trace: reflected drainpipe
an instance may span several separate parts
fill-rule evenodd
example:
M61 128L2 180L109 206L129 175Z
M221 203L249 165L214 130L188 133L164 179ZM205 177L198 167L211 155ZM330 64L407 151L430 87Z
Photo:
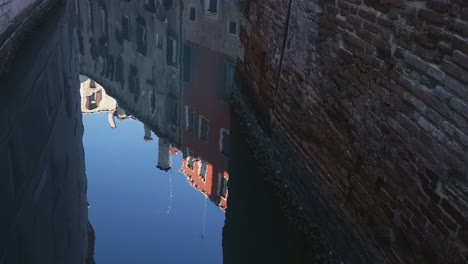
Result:
M116 125L114 117L114 112L116 111L112 111L108 112L108 121L111 128L115 129L116 127Z
M145 124L144 125L144 141L149 142L153 140L152 136L151 135L151 131L149 127Z

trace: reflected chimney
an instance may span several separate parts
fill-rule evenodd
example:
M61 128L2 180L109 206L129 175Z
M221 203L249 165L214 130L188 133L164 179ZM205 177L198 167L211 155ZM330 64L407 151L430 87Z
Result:
M119 106L117 110L117 114L119 119L125 119L127 116L126 112L123 108Z
M172 157L170 153L171 144L166 140L161 138L159 139L158 148L158 161L157 168L166 172L171 169Z
M153 140L152 136L151 135L151 131L149 127L145 124L144 125L144 140L147 142L149 142Z

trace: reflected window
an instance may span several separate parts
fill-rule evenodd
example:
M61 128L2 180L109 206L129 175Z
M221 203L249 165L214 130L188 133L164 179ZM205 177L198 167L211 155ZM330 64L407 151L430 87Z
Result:
M237 35L238 31L237 24L237 22L233 21L229 21L228 27L228 31L230 34Z
M92 37L89 38L90 52L93 59L94 60L98 59L97 58L97 49L95 39Z
M186 156L187 154L186 163L186 167L191 170L193 171L194 169L194 159L193 154L187 147L186 154L187 152Z
M115 72L115 59L112 55L108 55L107 57L106 66L106 76L109 80L113 81L114 80Z
M218 91L217 92L218 98L221 99L225 100L227 102L231 99L232 89L234 84L235 68L234 62L227 60L223 65L222 69L219 73Z
M205 7L207 12L211 14L216 15L218 12L218 0L205 0Z
M198 129L199 134L199 138L204 141L206 142L208 141L209 127L209 121L205 117L201 116L199 118L199 131Z
M124 62L122 56L119 56L117 60L116 65L115 80L120 83L122 90L124 87Z
M85 52L84 49L83 37L81 31L78 31L77 33L79 48L80 53L83 57L85 55L84 52Z
M127 16L123 16L122 19L122 38L126 40L129 40L129 18Z
M151 113L154 114L156 109L156 96L157 96L155 92L153 92L155 91L151 92L150 99L151 109Z
M200 161L199 162L199 169L198 174L203 181L204 182L206 182L206 178L208 167L208 162L206 160L202 160Z
M160 34L156 33L156 42L157 48L161 49L163 45L163 38Z
M196 8L192 7L190 9L189 16L189 20L194 21L196 21Z
M107 13L104 6L101 6L101 29L103 34L107 33Z
M135 103L137 98L140 94L140 84L138 70L136 66L135 65L131 65L130 67L128 81L129 90L135 97Z
M226 198L228 193L228 179L225 178L222 172L219 172L218 175L218 195L224 198Z
M227 157L229 157L230 151L230 136L229 131L223 128L221 128L220 133L220 138L219 142L220 152Z
M178 112L179 114L178 109L179 107L176 98L171 96L167 98L169 106L167 114L168 114L167 119L170 123L172 126L172 130L175 131L176 131L177 128Z
M173 66L177 65L176 64L177 47L177 43L176 40L170 37L168 37L166 43L166 64Z
M195 73L194 72L194 55L195 49L190 45L184 45L183 58L183 78L184 82L191 82L194 78Z
M155 0L146 0L146 3L144 7L145 10L152 13L156 13L157 9L156 10L156 5Z
M87 4L88 10L87 9L88 17L88 31L94 32L94 27L93 29L94 21L93 10L93 6L91 0L88 0L88 6Z
M143 17L138 17L137 20L137 42L136 40L137 47L137 51L143 55L146 55L147 44L146 43L146 33L147 35L146 28L146 23Z
M187 106L185 106L185 112L186 130L189 132L193 133L194 131L194 112L193 108L191 108Z

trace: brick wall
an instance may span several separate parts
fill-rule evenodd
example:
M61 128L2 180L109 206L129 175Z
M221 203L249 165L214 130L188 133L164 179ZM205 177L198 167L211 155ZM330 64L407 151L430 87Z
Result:
M247 21L240 35L245 48L245 57L239 64L240 76L247 81L241 92L251 99L264 129L271 132L271 138L288 147L293 156L285 161L308 172L289 177L299 197L308 205L320 202L327 214L308 206L309 211L322 221L321 227L329 244L344 258L389 262L460 263L468 260L468 166L468 2L460 0L403 1L399 0L339 0L335 1L315 0L248 0L244 12ZM339 233L332 229L353 229L344 241L355 241L363 251L355 254L349 250L354 244L340 242ZM331 227L327 220L336 221L337 225Z

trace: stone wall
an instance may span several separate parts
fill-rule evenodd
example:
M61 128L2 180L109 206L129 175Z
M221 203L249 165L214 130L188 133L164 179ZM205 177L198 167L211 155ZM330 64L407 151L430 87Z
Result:
M0 127L0 210L2 214L0 221L0 263L84 263L88 256L88 225L87 186L82 139L84 129L81 118L76 45L73 41L74 22L72 17L62 8L56 12L54 17L31 35L32 41L21 47L22 52L16 56L10 65L9 72L0 76L0 119L3 123ZM69 10L74 10L72 4Z
M263 129L286 150L290 151L292 158L282 158L283 163L307 172L292 175L285 173L313 219L317 221L330 245L339 256L352 262L461 263L468 261L468 38L468 2L459 0L428 0L424 1L366 0L250 0L245 3L244 14L247 20L241 32L241 39L245 47L245 58L239 62L239 78L245 84L241 88L244 95L251 100Z
M181 51L180 16L181 9L178 2L172 2L171 6L163 6L158 2L151 1L147 3L143 1L121 1L117 3L111 0L106 0L101 2L83 1L78 1L78 12L80 19L78 31L78 41L80 49L80 72L102 85L108 94L117 100L120 108L124 109L149 126L161 137L180 144L182 133L180 116L182 112L180 102L182 94L181 85L181 72L179 68Z

